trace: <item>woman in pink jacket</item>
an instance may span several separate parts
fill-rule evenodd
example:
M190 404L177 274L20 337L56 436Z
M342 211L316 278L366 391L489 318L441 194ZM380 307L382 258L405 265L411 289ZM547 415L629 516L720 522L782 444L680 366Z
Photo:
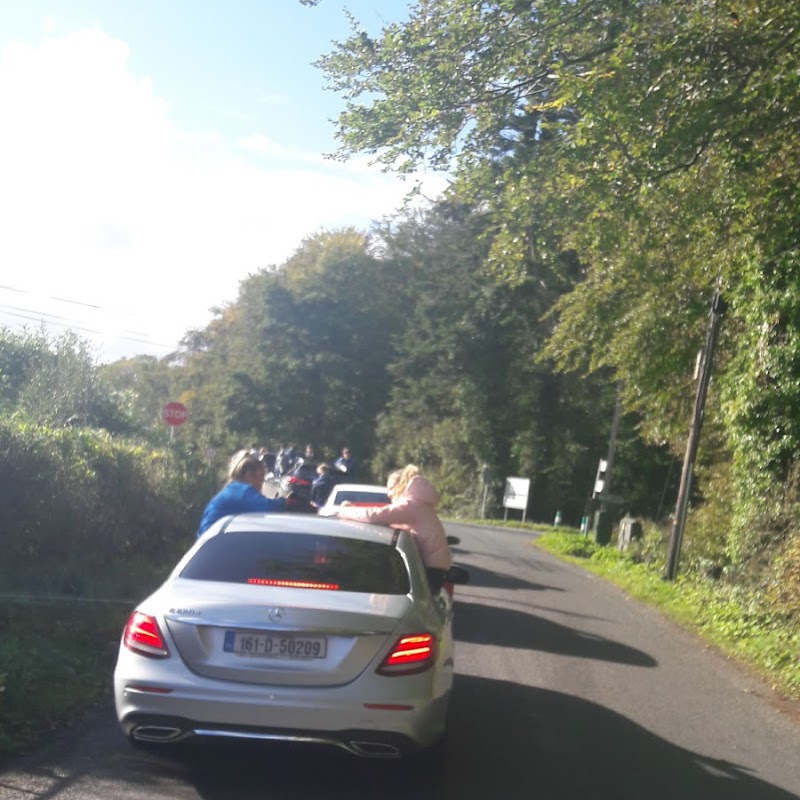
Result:
M354 507L343 504L338 513L339 518L389 526L408 531L415 536L433 588L438 591L446 572L451 565L451 558L444 528L436 512L439 495L434 486L421 475L417 466L410 465L389 475L387 483L387 492L392 502L388 506L376 507Z

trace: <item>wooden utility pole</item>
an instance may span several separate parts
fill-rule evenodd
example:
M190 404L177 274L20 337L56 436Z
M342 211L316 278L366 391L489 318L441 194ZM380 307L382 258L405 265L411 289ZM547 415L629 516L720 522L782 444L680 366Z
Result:
M694 467L704 416L705 403L710 380L712 359L717 335L723 315L727 307L718 286L713 298L706 342L700 362L695 404L676 505L665 576L667 580L674 581L677 575L679 557L689 500Z

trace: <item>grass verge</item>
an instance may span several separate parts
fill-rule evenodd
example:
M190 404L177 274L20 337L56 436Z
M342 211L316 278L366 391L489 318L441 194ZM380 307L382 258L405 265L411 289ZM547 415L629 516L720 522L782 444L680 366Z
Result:
M146 556L128 558L115 569L98 560L83 555L54 564L40 564L38 569L29 572L21 568L0 573L0 584L5 590L0 601L0 759L28 750L53 730L69 725L70 721L112 692L112 676L123 628L138 598L146 596L165 579L168 569L154 566ZM170 563L174 557L171 553L158 563Z
M0 758L24 751L52 731L67 724L70 719L111 692L111 678L121 631L130 609L126 607L68 599L41 601L5 601L0 608L0 695Z
M792 700L800 700L800 632L793 623L777 613L756 591L696 575L680 575L674 583L663 579L663 564L636 562L636 554L621 552L613 546L602 546L573 529L549 529L536 540L537 546L564 560L578 565L618 586L631 595L658 609L686 628L692 630L723 652L762 676L780 694Z

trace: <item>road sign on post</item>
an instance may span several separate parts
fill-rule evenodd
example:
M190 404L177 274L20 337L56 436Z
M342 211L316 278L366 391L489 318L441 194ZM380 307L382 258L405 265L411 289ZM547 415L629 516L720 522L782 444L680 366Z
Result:
M525 522L530 484L530 480L526 478L514 477L506 477L503 501L503 505L506 511L503 519L507 519L507 508L513 508L518 509L522 511L522 521Z
M596 475L596 478L592 495L593 499L602 494L606 486L606 477L608 465L608 459L600 459Z
M169 402L162 408L161 415L162 419L170 428L170 438L173 437L175 427L181 426L188 421L189 415L188 409L181 402Z

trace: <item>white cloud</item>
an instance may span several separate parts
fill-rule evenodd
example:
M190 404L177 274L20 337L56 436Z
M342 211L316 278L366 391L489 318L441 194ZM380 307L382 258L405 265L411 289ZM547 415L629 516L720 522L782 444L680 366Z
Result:
M260 157L281 157L289 155L296 157L299 153L292 148L285 146L263 134L255 133L240 139L238 144L242 149Z
M286 94L275 92L268 93L262 93L258 99L260 104L269 105L285 105L289 103L289 98Z
M44 297L63 297L101 307L93 310L74 305L50 312L81 320L82 327L103 328L115 336L124 330L145 331L152 341L174 343L190 328L207 324L210 308L235 300L239 281L262 266L284 261L307 234L352 223L361 227L398 209L409 186L359 160L344 165L324 160L320 154L300 152L259 132L236 142L227 142L219 132L181 130L171 115L169 104L158 96L150 79L130 73L127 45L96 28L61 37L50 37L35 45L17 43L0 53L0 106L5 120L0 128L0 221L0 263L5 265L3 283L31 292L17 305L44 310ZM109 337L104 356L164 351ZM444 184L441 177L431 184L437 192ZM282 168L269 167L277 156ZM7 300L0 294L0 311Z

